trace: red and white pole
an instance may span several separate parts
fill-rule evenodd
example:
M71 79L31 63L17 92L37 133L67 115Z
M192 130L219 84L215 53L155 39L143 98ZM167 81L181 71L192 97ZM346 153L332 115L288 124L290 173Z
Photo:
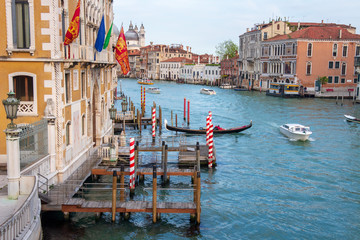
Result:
M210 144L209 143L209 131L210 127L209 129L210 125L210 120L209 116L207 116L206 121L206 145Z
M155 134L156 120L156 110L155 106L152 110L152 135L153 139L155 138Z
M130 138L130 189L135 189L135 163L134 150L135 140L134 138Z
M209 142L208 147L209 145L208 160L208 167L211 168L212 168L213 152L213 127L212 123L210 123L209 132Z
M208 157L208 167L211 168L212 168L213 151L213 129L212 118L212 114L210 110L209 113L209 131L208 144L209 148Z

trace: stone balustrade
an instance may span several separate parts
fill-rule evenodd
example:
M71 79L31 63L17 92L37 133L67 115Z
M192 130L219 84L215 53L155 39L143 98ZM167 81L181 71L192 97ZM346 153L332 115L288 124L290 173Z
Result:
M0 226L0 240L27 239L40 239L41 233L41 222L40 218L41 204L40 200L38 196L37 181L37 176L22 176L21 179L20 195L28 195L23 204L18 204L22 206L7 220ZM15 201L21 201L20 199Z

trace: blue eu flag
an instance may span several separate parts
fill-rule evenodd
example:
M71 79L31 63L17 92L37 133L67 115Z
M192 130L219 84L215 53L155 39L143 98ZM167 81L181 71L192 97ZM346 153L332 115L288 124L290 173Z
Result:
M103 15L100 26L97 36L96 42L95 43L95 47L98 52L101 52L103 49L104 42L105 36L105 28L104 19L104 15Z

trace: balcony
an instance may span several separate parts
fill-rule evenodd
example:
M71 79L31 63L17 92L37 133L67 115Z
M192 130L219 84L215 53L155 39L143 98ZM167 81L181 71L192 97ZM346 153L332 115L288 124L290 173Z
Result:
M69 60L73 60L73 62L79 62L100 63L108 63L110 64L115 63L114 53L111 51L104 50L100 53L96 51L94 47L75 44L71 44L70 46L64 46L63 57L64 59ZM69 64L69 67L71 67L72 64Z

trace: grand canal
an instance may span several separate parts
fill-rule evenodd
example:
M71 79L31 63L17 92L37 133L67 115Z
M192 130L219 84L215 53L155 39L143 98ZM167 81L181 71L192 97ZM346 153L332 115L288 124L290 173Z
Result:
M360 117L360 105L354 105L346 99L342 106L333 99L285 99L270 97L258 92L239 92L214 87L216 96L203 95L199 93L201 86L155 81L154 86L161 88L161 94L146 94L147 115L154 100L162 108L163 117L170 121L172 111L178 115L178 125L183 124L183 98L190 100L190 128L205 127L207 112L212 111L214 124L226 128L244 125L253 120L253 127L242 133L218 136L214 138L217 154L217 168L212 171L201 169L202 185L202 204L201 223L198 228L190 223L188 214L165 214L158 223L153 224L151 214L133 214L129 221L122 221L112 224L110 214L105 214L96 222L93 214L75 214L68 223L61 220L60 214L45 214L42 219L45 239L196 239L360 239L360 124L344 122L344 113ZM313 133L310 141L302 142L292 141L280 134L279 126L285 123L298 123L310 126ZM122 89L132 100L138 109L140 105L140 87L134 79L123 79ZM127 138L137 134L134 130L128 130ZM162 135L171 135L175 133L163 130ZM143 135L150 134L150 128L146 128ZM196 142L199 136L187 138ZM121 109L120 102L116 106Z

